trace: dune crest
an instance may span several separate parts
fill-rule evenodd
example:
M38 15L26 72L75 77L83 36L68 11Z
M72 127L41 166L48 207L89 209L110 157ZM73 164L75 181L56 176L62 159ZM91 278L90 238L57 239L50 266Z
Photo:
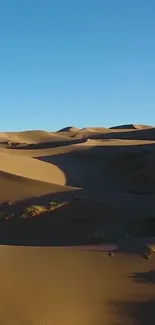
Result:
M72 126L67 126L69 127L65 127L57 131L58 132L70 132L68 131L74 132L79 131L79 128Z
M9 132L7 133L8 137L9 140L13 142L22 143L33 143L44 142L48 142L52 140L52 134L49 133L51 132L48 132L40 130L33 130L31 131L12 132Z
M100 127L91 127L87 128L87 127L79 130L80 133L85 132L85 133L89 132L87 133L92 132L97 132L104 133L109 132L109 129L108 128Z
M153 126L142 125L134 124L128 124L126 125L122 125L111 127L109 128L112 129L122 129L126 130L127 129L131 129L135 130L134 129L136 130L149 129L153 128Z

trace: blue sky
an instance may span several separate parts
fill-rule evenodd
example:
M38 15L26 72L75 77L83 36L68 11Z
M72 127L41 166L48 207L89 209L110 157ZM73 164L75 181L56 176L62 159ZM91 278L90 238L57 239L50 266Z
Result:
M56 130L65 126L73 125L78 127L93 126L107 126L130 123L147 124L155 125L155 0L149 0L8 0L0 0L0 131L39 129Z

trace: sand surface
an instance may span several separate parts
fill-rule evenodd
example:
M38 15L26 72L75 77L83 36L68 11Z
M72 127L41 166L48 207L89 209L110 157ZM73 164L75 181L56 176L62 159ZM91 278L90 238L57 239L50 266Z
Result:
M88 127L81 129L72 126L66 127L56 132L39 131L7 132L0 133L0 183L1 187L0 196L0 256L1 262L0 319L0 325L49 325L53 324L80 325L119 325L123 324L142 325L155 323L155 256L153 252L155 243L155 127L131 124L111 128L97 127ZM44 208L42 213L34 217L23 219L23 212L31 205L38 205ZM144 254L152 249L151 260L144 258ZM52 200L57 207L49 211L49 205ZM113 258L108 257L108 253L111 249L115 252Z
M99 252L84 252L79 249L52 248L16 247L2 247L0 248L1 270L0 315L1 324L8 325L40 325L44 324L75 325L107 324L109 325L118 324L122 325L127 324L137 325L154 324L155 320L155 315L154 311L155 303L155 259L148 261L136 256L132 256L117 254L111 260L105 253Z

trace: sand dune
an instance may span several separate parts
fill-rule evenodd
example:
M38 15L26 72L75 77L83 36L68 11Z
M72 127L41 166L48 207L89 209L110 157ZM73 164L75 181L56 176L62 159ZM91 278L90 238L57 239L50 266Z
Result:
M88 138L87 141L85 141L81 143L71 146L74 147L79 148L82 146L86 147L87 146L94 146L98 147L103 146L103 147L108 146L115 146L119 147L124 146L140 146L155 144L155 139L154 141L146 140L139 140L117 139L104 139L92 138Z
M0 133L0 243L5 246L0 247L1 268L0 273L2 281L0 296L0 323L7 325L22 325L76 324L80 325L103 324L111 325L118 324L137 325L154 324L155 293L154 289L155 279L155 261L154 248L155 226L155 128L133 124L120 126L112 128L92 127L81 129L70 127L64 128L56 132L37 131L11 132ZM25 208L30 208L37 205L40 213L25 219ZM115 251L112 259L108 254L110 250ZM46 246L66 246L60 248Z
M63 173L58 167L51 164L44 164L43 162L35 160L36 159L25 157L19 156L17 157L13 155L8 154L0 153L0 171L2 172L6 172L11 174L28 178L41 181L63 185L65 185L66 181L65 175Z
M24 143L41 142L50 141L51 136L49 132L47 132L39 130L34 130L36 131L30 131L12 132L8 132L6 133L9 141L20 143Z
M105 139L119 139L138 140L155 140L155 128L145 128L143 129L123 129L111 130L111 132L108 132L104 134L102 133L88 135L92 137L90 138Z
M139 130L144 129L153 128L153 126L142 125L132 124L126 124L128 125L123 125L111 127L110 129L125 129L123 130L128 129L134 129L137 130L135 129Z
M79 131L79 129L75 127L71 126L70 126L63 128L57 131L58 132L67 132L72 131L70 132L75 132Z
M12 200L12 201L17 200L22 200L33 197L50 194L55 193L60 193L64 191L69 191L69 188L68 188L64 186L44 182L24 177L17 176L9 173L1 172L0 173L0 180L1 188L4 190L1 190L0 198L0 202Z
M108 128L96 127L92 127L90 128L84 128L79 130L79 132L83 133L82 132L88 133L87 132L89 133L90 132L99 132L104 133L109 132L109 129Z
M30 131L11 133L3 133L2 137L10 136L13 141L18 140L19 145L18 148L11 147L0 149L0 170L6 173L39 181L62 185L67 185L73 187L78 187L87 190L92 189L97 192L101 190L108 193L130 193L137 194L148 193L152 194L155 193L154 184L155 179L154 166L153 162L155 158L155 142L151 139L154 135L154 128L150 129L137 129L136 131L114 132L111 133L110 129L100 128L92 128L76 129L76 133L82 138L76 139L72 138L74 132L71 126L58 132L54 133L42 131ZM29 145L20 146L19 141L28 143ZM62 136L62 133L66 134L68 131L68 136ZM45 146L50 140L50 145ZM64 144L61 143L63 138Z
M53 133L48 132L40 130L34 130L36 131L31 131L13 132L9 132L4 134L4 135L2 134L3 137L7 138L8 141L17 143L21 144L23 143L27 144L36 143L44 143L53 141L57 141L64 140L64 136L60 136L59 134L53 132ZM0 136L1 138L1 133Z
M8 137L7 133L1 132L0 133L0 143L4 141L8 141Z

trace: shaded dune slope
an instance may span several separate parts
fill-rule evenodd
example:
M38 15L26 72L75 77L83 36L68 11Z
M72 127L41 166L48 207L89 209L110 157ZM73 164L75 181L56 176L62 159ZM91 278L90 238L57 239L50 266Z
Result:
M121 139L138 140L155 140L155 128L146 129L140 129L126 130L122 129L121 131L114 132L116 131L111 130L112 132L108 132L104 134L103 133L91 134L89 136L90 138L95 139ZM108 130L110 131L110 129Z
M77 152L63 153L63 155L59 154L37 157L37 159L41 160L47 163L51 164L51 163L57 166L62 170L66 177L66 183L68 186L72 186L86 188L102 189L106 188L108 189L112 180L107 173L108 171L108 167L105 162L104 167L102 161L102 157L95 158L95 156L88 154L83 150L81 152Z
M79 131L79 129L73 126L69 126L64 128L63 128L57 131L58 132L67 132L72 131L70 132L75 132Z
M47 163L51 163L57 166L62 170L66 177L66 185L73 186L84 188L86 189L103 190L110 193L118 192L143 193L155 193L155 173L154 169L155 157L155 144L151 145L129 146L103 146L98 143L94 145L95 140L90 146L86 143L85 145L73 146L70 151L61 153L60 150L51 155L36 156L36 158L41 160Z
M80 137L75 139L67 138L59 138L54 137L51 141L47 142L32 143L26 144L19 144L14 146L14 144L10 147L11 149L15 148L16 149L20 149L18 150L25 149L30 150L35 149L39 149L52 148L66 146L74 144L83 143L87 141L87 139Z
M144 125L132 124L126 124L128 125L124 125L114 126L109 129L138 129L136 130L143 129L148 129L149 127L149 129L153 127L151 126Z

